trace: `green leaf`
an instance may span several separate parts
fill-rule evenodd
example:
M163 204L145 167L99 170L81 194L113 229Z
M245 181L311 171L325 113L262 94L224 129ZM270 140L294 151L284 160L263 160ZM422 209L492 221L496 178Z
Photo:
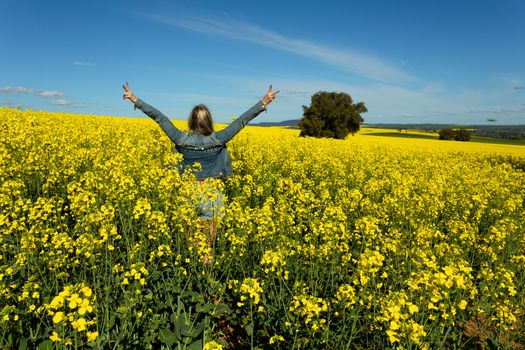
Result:
M188 334L188 336L189 336L194 339L198 337L203 331L205 327L204 324L201 323L193 327L192 328Z
M219 304L215 306L214 314L227 314L231 313L231 311L230 307L226 304Z
M47 339L40 343L38 347L39 350L52 350L53 348L53 342L49 339Z
M202 349L204 345L202 339L198 339L198 340L194 342L185 348L188 350L200 350Z
M253 333L253 327L250 323L249 325L245 325L244 327L246 331L248 336L251 336Z
M202 305L197 305L196 308L196 312L199 313L208 313L215 309L215 305L213 304L210 303Z
M229 313L231 310L228 305L224 304L215 304L210 303L202 305L197 305L196 308L197 313L201 313L220 314Z
M267 331L263 329L259 329L256 333L257 337L267 337L268 335Z
M19 344L18 350L26 350L27 348L27 339L25 338L21 340Z
M184 291L181 296L185 298L185 297L189 297L191 302L197 303L195 302L201 302L204 300L203 296L199 293L192 291Z
M177 340L177 338L174 332L167 328L160 330L160 339L166 344L168 348L171 348L173 345Z
M115 315L111 315L108 323L108 329L112 329L115 324L116 320L116 319Z
M177 311L178 313L185 312L185 307L183 302L179 299L178 298L177 307Z
M178 318L173 314L172 313L171 318L172 323L175 327L175 330L174 328L175 334L177 339L180 339L182 335L181 329L181 325L180 320L182 318Z
M178 337L184 336L187 334L188 330L188 324L184 317L179 317L175 326L175 331Z
M150 280L153 282L154 282L160 279L161 275L159 271L157 270L156 270L152 272L150 276Z

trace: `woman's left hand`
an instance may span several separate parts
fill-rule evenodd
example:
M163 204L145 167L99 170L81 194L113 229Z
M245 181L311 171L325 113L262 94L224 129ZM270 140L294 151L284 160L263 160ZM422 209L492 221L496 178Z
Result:
M128 83L126 82L123 86L124 91L125 91L123 95L123 99L128 99L134 103L136 103L138 99L134 95L130 89Z
M279 90L275 91L272 90L272 85L270 85L269 89L265 96L262 99L263 104L266 105L270 104L276 97L276 96L279 92Z

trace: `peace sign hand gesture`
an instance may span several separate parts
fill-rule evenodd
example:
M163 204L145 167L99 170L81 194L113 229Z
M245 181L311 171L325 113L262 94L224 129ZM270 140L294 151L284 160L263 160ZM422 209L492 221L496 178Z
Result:
M275 91L272 91L272 85L270 85L269 89L265 96L262 99L263 104L266 105L270 104L276 97L276 96L279 92L279 90Z
M128 99L134 103L136 103L138 99L135 97L129 87L128 83L127 82L123 85L123 90L124 88L125 92L123 95L123 99Z

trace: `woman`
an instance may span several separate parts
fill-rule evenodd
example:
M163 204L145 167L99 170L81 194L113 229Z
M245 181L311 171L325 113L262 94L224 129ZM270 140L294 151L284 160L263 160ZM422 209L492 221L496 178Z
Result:
M134 107L139 109L159 124L162 129L175 145L174 151L182 154L183 160L179 167L180 172L196 163L200 164L201 168L196 174L198 185L202 185L205 179L216 179L226 177L232 174L231 158L226 145L245 125L263 111L275 99L278 91L272 91L272 84L262 99L223 130L215 132L211 114L207 107L201 104L194 107L188 118L188 127L191 132L184 132L175 127L168 118L159 111L136 97L130 89L127 82L123 87L125 91L122 99L128 99L134 103ZM208 246L209 253L204 258L205 262L210 262L212 258L211 250L215 236L215 228L212 219L223 206L222 195L216 186L213 198L202 196L197 208L201 214L201 219L205 220L209 227Z

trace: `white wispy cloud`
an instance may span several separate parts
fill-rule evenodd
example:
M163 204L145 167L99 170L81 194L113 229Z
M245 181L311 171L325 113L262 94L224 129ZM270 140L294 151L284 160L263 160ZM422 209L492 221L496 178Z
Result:
M64 94L63 92L52 90L46 90L17 86L15 87L7 86L0 88L0 93L11 94L30 94L46 98L53 98L63 96Z
M280 97L284 95L284 96L288 95L299 96L304 96L308 97L312 95L312 93L311 91L299 90L287 89L283 89L282 93Z
M90 62L74 61L74 64L80 66L96 67L94 66L96 65Z
M58 91L50 90L42 90L35 93L38 95L45 98L50 98L59 97L64 95L64 93Z
M525 112L525 108L523 107L516 107L514 108L492 108L476 110L470 110L466 113L479 114L485 113L492 114L514 114L518 113L523 114L521 113Z
M65 106L78 108L82 107L86 107L89 105L83 104L75 103L63 98L65 94L61 91L40 89L33 88L20 86L6 86L4 87L0 87L0 93L5 94L21 94L30 95L42 98L48 101L48 105L59 106ZM9 101L11 105L17 105L13 102Z
M68 100L62 99L54 99L49 102L49 104L54 105L63 106L67 106L72 104L67 101Z
M49 102L49 105L58 106L68 107L79 108L89 107L89 105L81 103L74 103L65 99L54 99Z
M255 25L229 18L223 19L216 19L197 17L169 17L165 15L145 15L151 20L180 28L186 30L233 39L292 53L333 65L347 71L372 79L385 82L395 82L416 80L412 75L380 58L373 55L361 52L337 49L321 44L309 41L291 38Z
M23 94L30 94L34 92L34 89L30 88L23 87L19 86L15 87L8 86L0 88L0 93L4 93Z

